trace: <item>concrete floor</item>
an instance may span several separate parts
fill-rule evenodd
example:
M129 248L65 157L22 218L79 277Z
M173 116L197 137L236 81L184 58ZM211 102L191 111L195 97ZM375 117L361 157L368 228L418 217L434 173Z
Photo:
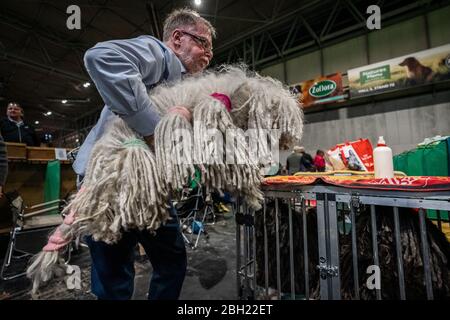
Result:
M233 214L219 215L216 224L206 226L208 237L201 236L198 247L194 250L187 246L188 262L187 274L183 286L180 299L185 300L220 300L225 299L230 300L237 299L236 276L236 249L235 223ZM81 252L72 257L71 264L81 266L81 290L68 290L66 285L65 278L61 277L53 280L48 286L44 287L35 299L62 300L92 300L97 298L90 291L90 256L87 248L82 248ZM23 300L32 298L29 292L31 284L24 276L17 279L5 281L0 281L0 300L5 299ZM148 261L136 261L135 266L136 270L134 300L146 300L152 267ZM14 265L14 270L23 270L24 266L19 264ZM0 252L0 259L3 259L5 243Z

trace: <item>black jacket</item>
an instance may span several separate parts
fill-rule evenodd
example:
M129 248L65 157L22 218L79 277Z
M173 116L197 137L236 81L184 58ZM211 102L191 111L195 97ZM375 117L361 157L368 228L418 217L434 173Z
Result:
M312 156L311 155L307 153L303 153L302 155L301 164L304 168L305 170L303 171L315 171L313 160Z
M40 146L40 140L37 136L33 127L25 123L23 123L19 126L14 122L6 118L0 119L0 124L1 134L5 142L11 142L24 143L29 146Z

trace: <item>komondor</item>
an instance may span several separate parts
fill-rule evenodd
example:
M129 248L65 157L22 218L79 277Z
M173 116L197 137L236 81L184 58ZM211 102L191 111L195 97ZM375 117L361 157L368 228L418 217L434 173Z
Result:
M241 66L223 66L217 70L190 77L173 85L160 85L150 92L150 97L161 118L155 130L155 151L151 150L140 136L130 128L118 117L110 123L102 138L94 145L81 190L77 193L63 212L66 216L64 223L57 228L46 247L34 259L27 271L28 277L32 279L34 293L41 283L48 281L61 264L60 254L75 236L82 232L107 243L117 243L123 231L134 229L154 231L168 219L168 206L176 191L184 187L197 167L202 172L201 184L209 191L228 192L238 192L252 208L259 209L263 198L260 188L261 167L275 162L273 151L277 149L279 138L292 143L301 139L303 126L303 114L296 99L279 81L250 72ZM189 110L192 118L185 114L185 108Z

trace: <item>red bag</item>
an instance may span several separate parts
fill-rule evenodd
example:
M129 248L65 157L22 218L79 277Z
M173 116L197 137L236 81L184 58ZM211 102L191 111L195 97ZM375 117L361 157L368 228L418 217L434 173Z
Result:
M373 154L373 149L370 140L366 139L361 139L351 142L346 142L342 144L338 144L327 152L328 160L331 164L333 166L333 170L341 170L348 169L358 171L374 171Z
M370 140L366 139L361 139L351 142L347 142L343 145L339 145L340 150L342 159L347 168L351 170L364 171L374 171L373 152L373 148Z

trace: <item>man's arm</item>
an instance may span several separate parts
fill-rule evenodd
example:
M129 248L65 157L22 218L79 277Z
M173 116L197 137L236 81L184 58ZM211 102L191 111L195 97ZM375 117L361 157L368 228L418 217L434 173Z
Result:
M144 137L152 135L157 124L160 118L150 100L145 86L142 80L146 75L153 83L157 83L161 77L165 67L161 50L156 46L152 49L148 43L143 43L142 40L133 39L126 42L121 45L117 43L112 44L107 42L101 44L87 51L84 58L86 68L96 86L106 105L112 111L119 116L132 128Z

